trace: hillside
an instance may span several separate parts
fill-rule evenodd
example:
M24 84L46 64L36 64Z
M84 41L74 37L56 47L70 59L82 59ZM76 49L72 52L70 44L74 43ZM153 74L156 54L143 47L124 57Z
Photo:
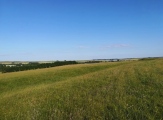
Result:
M11 120L15 119L20 120L20 119L27 120L53 120L51 119L58 120L101 120L105 119L107 120L116 119L120 120L133 119L145 120L146 119L163 119L163 66L163 59L154 59L156 60L114 62L106 63L84 64L70 65L58 67L26 71L10 73L0 74L0 120Z

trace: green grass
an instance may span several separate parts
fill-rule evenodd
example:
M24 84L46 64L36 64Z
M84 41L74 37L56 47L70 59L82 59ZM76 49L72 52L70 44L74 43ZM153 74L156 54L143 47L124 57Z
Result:
M135 61L121 62L107 63L89 64L71 65L53 68L34 70L12 73L0 74L0 120L11 120L15 119L22 120L81 120L124 120L128 119L133 120L133 119L138 120L157 120L163 119L163 59L155 59L157 60L143 61Z

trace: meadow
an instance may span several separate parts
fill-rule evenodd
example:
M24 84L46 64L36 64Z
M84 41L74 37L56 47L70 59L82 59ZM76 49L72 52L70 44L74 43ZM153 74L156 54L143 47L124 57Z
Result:
M40 69L9 73L0 74L0 120L159 120L163 119L163 59L154 59L152 60L131 61L115 62L108 62L89 64L85 64L69 65L51 68Z

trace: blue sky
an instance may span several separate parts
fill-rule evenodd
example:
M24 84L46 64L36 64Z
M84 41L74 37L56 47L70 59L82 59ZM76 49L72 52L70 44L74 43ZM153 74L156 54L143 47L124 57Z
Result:
M0 61L14 61L57 60L74 60L97 59L117 58L144 57L148 57L163 56L163 0L0 0Z

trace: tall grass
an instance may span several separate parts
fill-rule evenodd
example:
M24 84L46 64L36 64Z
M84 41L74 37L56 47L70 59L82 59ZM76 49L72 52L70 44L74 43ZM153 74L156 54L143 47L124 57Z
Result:
M42 120L48 119L51 120L64 120L68 119L75 120L104 120L119 119L117 120L131 119L148 120L163 119L163 66L162 68L163 60L161 59L155 59L157 60L145 61L126 62L110 63L104 63L92 64L78 65L66 66L55 68L44 69L27 71L15 73L0 74L0 119L5 120L5 119Z

